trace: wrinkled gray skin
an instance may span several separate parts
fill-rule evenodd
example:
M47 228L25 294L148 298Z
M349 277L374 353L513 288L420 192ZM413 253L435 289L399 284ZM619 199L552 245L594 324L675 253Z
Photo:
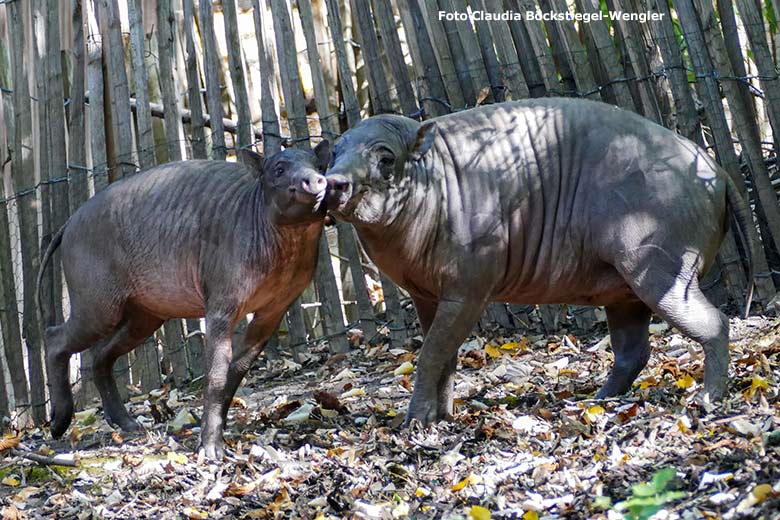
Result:
M42 263L41 274L54 249L61 245L63 269L69 290L71 312L67 322L47 329L45 336L53 415L50 432L56 437L63 434L72 420L73 400L68 377L68 360L72 354L94 348L94 377L108 420L127 431L140 428L121 402L112 368L116 359L139 345L168 319L206 317L206 375L200 452L208 458L220 458L224 455L222 433L227 412L236 388L293 301L310 282L315 269L319 236L322 228L326 182L322 175L329 153L326 141L312 153L287 149L266 160L250 151L243 154L246 165L213 161L186 161L165 164L110 185L81 206L54 238ZM235 324L248 313L255 313L242 344L230 344Z
M729 207L748 237L748 211L728 175L697 145L635 114L601 103L582 100L547 98L485 106L429 120L423 124L399 116L383 115L367 119L343 135L336 145L328 175L328 206L336 217L352 223L373 262L393 280L412 295L425 335L407 419L428 423L450 417L458 347L473 328L488 301L528 304L564 303L605 306L615 359L614 367L597 396L606 397L625 393L649 359L648 326L653 311L703 346L706 356L705 389L713 399L725 395L728 365L728 320L702 295L698 280L713 262L727 227Z

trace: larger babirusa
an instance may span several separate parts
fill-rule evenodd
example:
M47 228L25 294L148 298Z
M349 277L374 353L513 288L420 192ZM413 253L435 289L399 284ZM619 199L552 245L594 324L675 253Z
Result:
M734 214L747 241L743 249L751 253L751 224L747 206L727 174L696 144L636 114L605 104L585 100L549 98L490 105L419 122L399 116L381 115L367 119L345 133L335 147L328 178L331 191L327 203L335 216L352 223L373 262L412 296L425 334L407 418L429 423L448 417L453 411L453 381L458 349L489 301L529 304L563 303L605 306L615 360L613 370L596 396L607 397L625 393L649 359L648 325L653 311L703 346L706 355L705 390L713 400L725 396L728 378L728 319L704 297L698 282L714 260L728 226L729 209Z

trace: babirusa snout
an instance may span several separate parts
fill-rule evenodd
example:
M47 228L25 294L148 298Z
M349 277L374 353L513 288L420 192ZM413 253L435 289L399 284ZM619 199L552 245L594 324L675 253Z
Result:
M352 193L352 182L347 176L337 173L327 174L328 193L327 200L328 208L331 209L336 210L348 201Z
M314 195L317 195L323 192L326 188L327 182L324 176L313 172L310 172L303 175L299 182L300 189L307 193Z

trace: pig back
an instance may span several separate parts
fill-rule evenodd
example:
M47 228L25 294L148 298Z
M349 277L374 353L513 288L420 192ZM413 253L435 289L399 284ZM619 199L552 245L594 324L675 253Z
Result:
M115 283L121 298L130 298L160 316L199 316L203 314L206 288L209 283L216 286L224 282L215 278L244 276L247 265L252 263L257 252L268 249L254 243L266 238L268 228L263 221L263 205L259 182L240 164L212 161L184 161L165 164L114 183L91 198L70 218L63 239L63 264L69 285L91 283L96 272L107 271L105 275Z
M447 238L447 258L432 264L445 266L456 257L460 265L449 270L459 273L460 283L471 277L494 287L491 299L524 303L556 302L601 303L621 297L627 287L611 266L630 249L653 243L666 250L698 250L708 263L720 243L725 212L725 174L703 150L672 132L637 115L606 104L580 100L551 98L518 101L483 107L436 118L439 134L435 145L438 157L430 164L442 190L440 219L429 235ZM691 227L689 222L700 222L700 227Z

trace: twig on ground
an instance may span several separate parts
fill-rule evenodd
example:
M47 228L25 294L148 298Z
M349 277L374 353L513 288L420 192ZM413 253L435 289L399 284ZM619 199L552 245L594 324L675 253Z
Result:
M11 449L10 451L12 455L19 457L28 459L43 465L55 465L73 467L78 467L78 462L75 460L70 460L47 456L35 453L15 449Z

